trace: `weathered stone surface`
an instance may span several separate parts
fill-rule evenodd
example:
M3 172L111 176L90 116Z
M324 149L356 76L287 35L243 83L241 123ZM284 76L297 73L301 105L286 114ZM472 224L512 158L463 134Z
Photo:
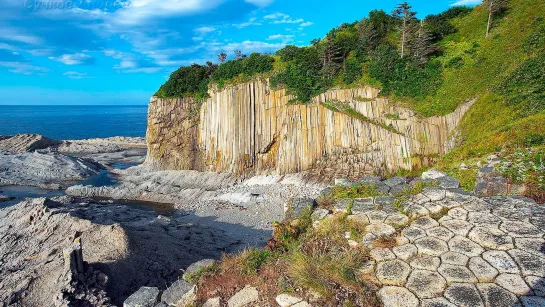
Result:
M196 286L192 285L188 283L183 280L178 280L163 292L161 296L161 301L168 305L181 306L187 305L193 302L196 298Z
M218 262L217 261L213 259L204 259L190 265L185 271L183 275L183 279L187 281L195 274L199 272L201 270L214 265Z
M435 180L449 175L436 169L430 169L430 170L423 172L421 176L422 180Z
M545 277L545 255L540 256L517 249L508 251L513 258L520 268L521 268L523 275L527 276L528 275L532 275L541 277Z
M406 261L416 256L418 251L416 246L412 244L404 244L406 245L397 246L393 248L393 253L400 259Z
M275 299L279 306L284 307L288 307L303 301L301 298L287 294L279 294Z
M483 253L482 257L495 268L501 273L512 273L516 274L520 273L518 266L515 262L506 252L502 251L488 251Z
M390 225L394 227L401 227L407 225L407 224L409 220L407 216L403 214L398 213L396 214L390 214L384 221L384 223Z
M350 215L346 218L349 220L351 220L366 224L369 224L369 220L366 214L364 213L355 213L357 214Z
M391 187L393 187L401 184L406 183L406 179L404 177L398 176L397 177L393 177L385 180L381 182Z
M425 216L429 214L429 210L422 206L423 205L412 204L404 209L408 210L407 211L407 214L412 217L414 217Z
M336 178L334 179L334 183L336 186L347 187L351 187L357 184L353 182L346 178Z
M416 227L410 226L402 230L402 234L412 242L416 241L417 239L422 238L426 236L426 234L424 230Z
M468 211L462 208L454 208L450 210L449 209L448 215L453 218L455 219L466 220L468 216Z
M434 227L427 230L426 232L428 236L434 237L447 241L451 239L454 235L452 232L445 228L440 226L436 227Z
M523 306L524 307L541 307L545 306L545 298L536 296L522 296L521 299Z
M423 216L425 217L421 217L413 221L412 225L423 229L427 229L439 226L439 223L433 219L428 216Z
M315 209L311 216L313 220L322 220L326 218L330 213L330 211L326 209L320 208L316 209Z
M230 298L227 303L228 307L244 307L259 300L259 293L257 289L248 285Z
M395 197L387 196L383 196L379 197L376 197L375 200L375 204L380 210L384 210L387 208L393 208L393 206L395 202Z
M366 177L362 177L359 181L360 184L367 185L375 185L382 181L382 177L378 176L364 176Z
M493 282L496 276L500 273L493 267L490 264L480 257L474 257L469 260L469 268L474 274L477 278L479 282Z
M203 307L221 307L221 301L219 297L215 297L217 298L211 298L206 301L202 306Z
M473 225L465 221L457 219L454 219L450 220L442 221L441 224L444 227L448 229L458 236L466 236L473 227Z
M381 301L384 307L417 307L419 304L419 302L415 295L405 288L401 287L389 286L385 286L380 289L377 294L378 297Z
M484 300L486 306L503 307L516 307L521 305L516 295L504 289L493 283L481 283L476 285L481 293Z
M374 273L376 265L376 261L372 260L370 260L363 264L362 266L358 271L359 274L364 275L369 275Z
M397 231L392 226L382 223L378 223L376 224L371 224L365 227L366 232L372 233L373 234L379 237L382 236L388 236L393 234Z
M461 253L469 257L474 257L479 255L485 250L474 242L464 237L460 236L456 236L448 241L448 245L450 250L456 252Z
M440 296L444 290L446 286L446 281L439 273L431 271L423 270L414 270L411 274L407 282L406 287L414 293L421 299L426 298L432 298Z
M500 229L506 232L513 237L539 237L543 236L543 232L541 232L538 228L531 224L526 222L510 221L505 221L500 225Z
M442 297L437 297L439 298L427 299L423 299L422 302L421 306L424 307L457 307L457 306L449 302L449 301Z
M448 176L447 176L437 179L437 183L438 182L440 187L446 189L455 189L460 188L460 182L456 179L452 177Z
M390 260L383 262L377 264L376 272L376 276L380 282L386 285L401 285L405 284L407 278L410 272L410 268L408 264L400 260Z
M377 236L371 233L367 233L363 236L362 240L362 244L368 248L371 248L373 243L377 238Z
M387 212L374 210L375 211L370 211L366 212L368 218L370 223L381 223L386 219L388 215Z
M141 287L139 290L127 298L123 304L123 307L154 307L158 300L160 292L157 287Z
M523 250L527 252L533 253L537 255L545 255L545 240L541 238L516 238L514 240L515 242L515 246L519 249Z
M441 254L441 259L442 263L457 265L464 266L468 263L469 258L465 255L458 253L449 251L442 255Z
M417 256L410 262L410 266L416 269L428 270L433 271L437 270L440 264L440 258L438 257L426 256Z
M517 274L500 274L496 279L496 283L500 286L517 295L533 295L532 291L521 276Z
M354 201L351 209L352 213L363 213L371 210L375 210L376 206L374 202L374 198L370 197L366 198L364 198L354 199Z
M487 227L497 227L501 223L501 219L498 217L490 213L486 212L470 212L468 215L468 221L473 224L477 225L481 225Z
M425 187L422 193L428 198L432 201L438 201L442 200L446 198L446 192L444 189L437 187Z
M534 292L535 295L545 297L545 280L543 277L533 276L529 276L525 277L525 280L530 287Z
M334 204L334 211L339 212L346 212L353 202L353 200L349 199L343 199L338 202Z
M312 307L312 305L311 305L307 302L306 301L302 301L302 302L297 303L291 307Z
M389 192L390 194L395 196L402 195L405 191L410 189L410 187L408 184L404 183L402 184L396 185L392 187L391 188Z
M485 227L476 227L471 230L468 236L471 240L475 242L485 248L505 251L514 248L513 239L502 231L493 227L487 226Z
M427 238L422 238L415 241L415 245L416 245L420 254L428 255L433 256L439 256L444 253L448 251L447 243L444 241L437 238L431 237L425 237Z
M284 207L284 219L295 219L300 217L302 213L306 210L313 210L315 205L315 200L310 198L296 198L288 202Z
M471 284L459 283L454 283L446 289L444 295L448 300L454 304L459 307L484 307L481 297L478 291L475 286Z
M438 272L446 279L448 283L462 282L467 283L473 283L477 282L477 279L469 269L463 266L454 265L446 264L440 264L442 265L438 268Z
M395 255L387 248L378 247L373 249L370 252L370 256L376 260L377 262L395 259Z

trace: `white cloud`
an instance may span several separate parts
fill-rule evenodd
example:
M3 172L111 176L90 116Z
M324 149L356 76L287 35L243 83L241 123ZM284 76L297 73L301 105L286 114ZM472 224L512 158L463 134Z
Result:
M58 57L49 57L49 59L57 61L63 63L67 65L74 65L87 64L93 61L92 57L83 53L76 53L74 54L64 54Z
M459 0L454 3L450 5L453 6L469 6L478 5L482 3L484 1L482 0Z
M270 14L263 17L266 19L280 19L289 18L289 15L281 13L273 13L275 14Z
M285 43L292 41L294 37L293 35L286 35L280 34L276 34L268 37L268 40L279 40Z
M5 40L8 40L14 42L29 44L34 45L38 45L43 43L43 40L39 37L21 32L19 29L11 28L5 26L1 26L0 29L0 37Z
M65 76L66 76L71 79L79 79L88 78L88 77L87 73L84 72L68 71L62 74Z
M253 4L257 6L263 7L268 5L272 3L275 0L245 0L245 2Z
M253 41L248 40L241 42L234 42L226 44L214 43L210 46L209 45L209 50L216 53L223 51L227 52L228 54L233 52L236 50L240 50L244 53L249 54L255 52L265 53L266 52L273 52L284 47L285 47L286 43L270 43L258 41Z
M15 73L29 75L36 74L43 75L44 73L48 71L48 69L41 67L35 66L30 63L24 62L4 62L0 61L0 66L8 68L10 72Z
M307 27L313 25L313 22L303 22L305 23L301 23L300 26L303 27Z
M270 14L263 17L266 19L271 20L270 23L275 24L301 24L306 23L304 19L300 18L294 19L290 17L292 16L282 13L273 13L275 14Z
M201 34L205 34L213 32L217 29L216 28L207 26L209 27L202 27L194 29L194 32Z
M232 24L232 26L233 26L240 29L250 26L259 26L263 25L259 22L257 22L257 18L253 17L246 22L245 22L238 24Z

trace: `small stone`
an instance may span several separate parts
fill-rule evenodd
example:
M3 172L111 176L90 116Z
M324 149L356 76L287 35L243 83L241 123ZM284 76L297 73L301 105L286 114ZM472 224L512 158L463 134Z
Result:
M410 187L408 184L404 183L398 185L391 187L391 188L389 193L392 195L397 196L401 195L406 191L410 189Z
M345 178L336 178L335 177L334 182L336 186L347 187L351 187L355 185L357 185L356 184Z
M437 226L439 227L434 227L427 230L426 232L429 236L434 237L447 241L451 239L454 235L452 232L445 228L441 226Z
M403 177L397 176L399 177L394 177L387 179L381 182L384 184L390 187L393 187L401 184L406 183L406 179Z
M228 301L228 307L242 307L247 306L259 300L259 294L258 290L254 287L247 285L246 287L241 290L231 297Z
M138 291L134 293L125 300L122 307L154 307L158 300L160 292L157 287L141 287Z
M450 239L448 243L450 250L456 252L461 253L469 257L475 257L480 255L484 250L481 246L466 238L461 236L455 236L454 238Z
M280 307L288 307L303 301L302 299L288 294L281 294L276 297L276 301Z
M408 264L400 260L396 259L378 263L376 270L376 276L379 280L381 282L386 285L401 285L405 284L407 278L410 272L410 268Z
M375 204L379 210L384 210L384 208L392 208L395 202L395 198L390 196L383 196L381 197L376 197L375 200Z
M296 219L300 217L306 210L313 210L315 205L315 200L310 198L294 198L284 205L284 219Z
M311 216L313 220L322 220L326 218L330 213L330 211L326 209L319 208L319 209L314 210L314 211Z
M531 224L527 222L510 221L506 221L501 224L500 229L506 231L510 236L515 237L541 237L543 234L538 228Z
M297 303L294 305L291 306L293 307L312 307L309 303L305 301L300 301L302 302Z
M483 253L483 258L501 273L511 273L518 274L519 270L517 265L513 259L504 251L488 251Z
M456 208L449 210L448 215L453 218L456 219L462 220L466 220L468 215L468 211L462 208Z
M395 259L395 255L389 250L391 249L378 247L373 249L370 252L370 256L378 262L382 261L391 260Z
M362 239L362 244L368 248L370 248L375 240L377 239L377 236L373 234L369 233L368 233L364 235Z
M478 291L474 285L470 284L458 283L454 283L445 290L444 296L451 302L455 305L459 307L484 307L482 300Z
M401 287L389 286L385 286L378 291L377 295L384 307L415 307L419 306L419 301L414 294L405 288Z
M414 293L421 299L426 298L433 298L441 295L444 290L446 286L446 281L439 273L431 271L423 270L414 270L411 274L407 282L406 287Z
M449 175L436 169L430 169L429 171L423 172L421 176L422 180L435 180Z
M388 215L387 213L383 211L373 210L374 211L370 211L366 212L367 216L369 220L369 223L373 224L374 223L382 223L386 219Z
M475 242L483 247L490 249L501 250L508 250L514 248L513 239L500 230L496 228L486 227L474 227L470 232L468 237Z
M455 234L461 236L466 236L469 232L472 227L473 229L473 225L465 221L456 219L451 219L453 220L442 221L441 225L446 228L453 232Z
M347 213L348 208L350 207L353 202L353 200L349 199L343 199L338 202L334 204L334 211L337 212Z
M469 260L469 268L474 274L477 278L479 282L493 282L495 277L498 275L498 271L487 262L480 257L474 257Z
M538 255L545 255L545 240L540 238L515 238L515 246L519 249Z
M425 187L422 193L423 194L432 201L438 201L442 200L446 198L446 192L444 189L437 187Z
M184 280L189 282L192 277L197 273L202 270L212 266L216 264L217 262L216 260L212 259L204 259L190 265L185 271L182 277Z
M482 294L482 296L484 299L486 306L503 307L512 307L521 306L517 296L493 283L484 283L480 284L477 284L477 287Z
M468 215L468 221L473 224L477 225L493 227L497 227L501 223L501 219L498 217L490 213L486 212L470 212Z
M424 256L418 256L412 260L410 264L410 266L414 268L414 269L418 269L434 271L438 268L440 264L440 260L438 257Z
M440 256L443 263L457 265L465 266L470 258L462 254L450 251Z
M402 227L406 225L409 221L408 217L406 215L397 213L399 214L390 214L383 222L394 227Z
M379 223L375 224L371 224L365 227L366 232L371 233L379 237L384 236L389 236L395 233L397 231L392 226L382 223Z
M402 245L406 244L410 242L409 239L401 235L402 236L397 236L395 237L397 244L398 245Z
M196 298L196 286L190 284L185 281L181 279L175 282L162 293L161 297L161 301L167 304L167 305L182 306L188 305L193 302Z
M519 266L521 269L524 276L532 275L541 277L545 277L545 255L538 256L534 254L523 251L518 249L515 249L508 252Z
M371 210L375 210L376 206L374 202L374 198L370 197L366 198L364 198L354 199L351 210L353 214L358 213L363 213Z
M360 223L367 224L369 223L369 220L366 214L364 213L359 213L355 214L347 216L347 217L348 220L352 220Z
M362 266L358 271L358 273L362 275L366 275L373 274L375 269L376 263L374 260L370 260L363 264Z
M500 286L517 295L533 295L532 291L525 282L520 275L516 274L500 274L496 279L496 283Z
M445 177L440 178L436 181L438 182L440 187L446 189L455 189L460 188L460 182L455 178L449 176L445 176Z
M202 306L203 307L219 307L221 306L221 302L220 297L215 297L217 298L211 298L206 301Z
M525 279L527 283L532 289L537 296L541 296L545 297L545 279L541 277L533 276L526 276Z
M424 216L419 218L414 221L413 221L412 225L418 227L422 229L427 229L439 226L439 223L433 219L428 216Z
M407 215L414 217L425 216L429 214L429 210L424 207L420 205L415 204L411 204L407 209Z
M365 185L374 185L378 184L381 180L382 178L379 176L365 176L367 177L362 177L359 181L360 184Z
M448 283L462 282L467 283L473 283L478 282L476 278L470 270L463 266L452 265L448 264L442 264L437 271L446 279Z
M524 307L541 307L545 306L545 298L541 297L533 296L522 296L521 299L523 306Z
M428 255L433 256L439 256L444 253L448 251L447 243L437 238L431 237L425 237L415 241L415 245L416 245L420 254Z
M407 237L411 242L413 242L420 238L422 238L426 236L426 234L424 230L413 226L412 226L405 228L402 232L403 236Z
M421 307L457 307L457 306L449 302L449 301L442 297L437 297L439 298L427 299L422 300L422 304Z
M415 245L411 244L406 244L401 246L397 246L393 248L393 253L400 259L406 261L412 258L417 255L417 248Z

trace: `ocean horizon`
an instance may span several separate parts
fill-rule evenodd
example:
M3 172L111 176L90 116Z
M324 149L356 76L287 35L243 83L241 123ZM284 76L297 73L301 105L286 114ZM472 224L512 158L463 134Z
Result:
M22 133L40 134L51 138L64 140L71 139L104 138L116 136L145 137L147 125L147 105L20 105L0 105L0 135L14 135Z

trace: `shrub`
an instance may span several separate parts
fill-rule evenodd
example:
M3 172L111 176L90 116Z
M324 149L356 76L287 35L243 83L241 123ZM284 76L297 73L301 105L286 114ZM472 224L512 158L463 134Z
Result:
M470 13L473 9L466 7L461 7L454 7L442 13L435 15L430 15L425 18L425 25L427 29L431 35L434 41L439 41L448 35L458 32L456 28L451 22L453 18L464 16Z
M253 76L257 74L269 72L273 70L274 58L268 55L264 55L257 53L253 53L248 57L230 61L229 61L219 66L219 67L211 76L211 80L220 83L234 78L240 76Z
M156 95L161 98L182 97L189 97L204 98L208 97L208 83L210 75L217 69L217 65L208 62L206 66L195 64L185 67L180 67L179 69L172 73L170 77L165 84L162 85Z
M524 38L522 46L524 51L529 53L534 52L543 52L545 49L545 24L543 23L543 19L539 20L540 23L536 28L534 32L531 33Z

